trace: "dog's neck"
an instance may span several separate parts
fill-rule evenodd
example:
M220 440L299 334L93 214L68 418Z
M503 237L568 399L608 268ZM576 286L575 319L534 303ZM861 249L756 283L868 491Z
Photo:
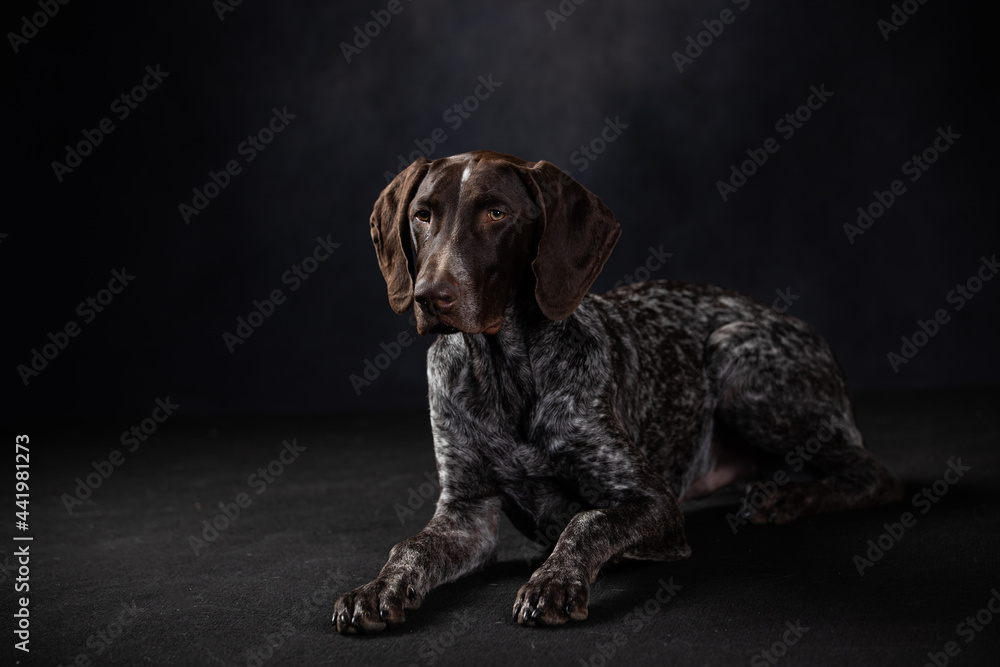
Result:
M505 410L521 414L533 403L537 395L537 384L538 378L532 357L533 343L548 332L555 324L544 316L538 306L532 291L523 290L511 299L505 310L502 326L496 334L462 334L467 352L469 368L480 382L483 391L492 393L495 400L500 401Z
M470 354L475 356L486 355L490 357L505 357L512 361L527 354L530 346L529 334L533 337L550 322L541 312L532 294L523 292L514 295L508 303L505 309L501 327L495 334L462 334Z

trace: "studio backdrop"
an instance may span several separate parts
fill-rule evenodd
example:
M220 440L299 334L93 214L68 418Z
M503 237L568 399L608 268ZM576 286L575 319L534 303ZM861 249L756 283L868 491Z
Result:
M812 323L829 339L855 390L995 384L998 369L996 177L996 7L973 3L771 3L748 0L485 2L410 1L265 3L220 0L170 3L9 3L3 11L7 53L3 103L5 212L0 227L0 267L4 284L4 417L119 417L148 414L162 400L188 415L321 412L426 405L425 338L417 336L411 319L392 313L369 235L369 213L382 188L411 161L484 148L554 163L603 199L621 223L623 234L593 291L647 279L682 279L732 287Z

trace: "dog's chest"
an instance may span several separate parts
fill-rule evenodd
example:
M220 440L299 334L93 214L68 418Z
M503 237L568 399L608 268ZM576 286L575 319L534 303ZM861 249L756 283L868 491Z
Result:
M504 503L505 511L512 522L519 530L530 536L537 530L561 521L565 524L574 514L590 506L578 483L561 469L557 461L540 452L536 445L510 443L510 447L490 458L492 481Z
M518 529L531 536L537 528L549 525L560 516L583 509L577 482L573 478L564 455L553 452L546 440L531 437L534 405L526 401L513 410L509 401L500 401L484 392L451 392L431 396L432 419L437 418L440 426L436 446L439 466L447 471L449 482L457 493L477 488L502 498L506 512Z
M507 514L518 528L528 534L597 504L597 492L581 488L581 468L595 465L581 460L581 445L586 442L586 434L580 430L579 417L590 413L576 408L592 404L589 390L600 382L572 381L553 384L552 379L565 380L567 371L551 351L543 364L530 364L527 354L508 340L497 355L496 344L444 336L433 345L427 357L432 422L435 426L435 446L439 465L456 495L465 492L494 494L503 499ZM599 480L600 475L592 471L582 477Z

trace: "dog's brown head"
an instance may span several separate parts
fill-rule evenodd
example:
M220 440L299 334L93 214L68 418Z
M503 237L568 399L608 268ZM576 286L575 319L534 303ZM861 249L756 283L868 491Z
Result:
M488 151L477 151L431 161L420 159L404 170L381 193L371 217L371 235L387 285L390 304L397 313L404 313L416 300L418 333L495 333L500 329L506 306L515 292L534 276L534 296L543 314L552 321L567 318L577 307L608 258L621 232L610 210L583 186L549 162L527 162L516 157Z

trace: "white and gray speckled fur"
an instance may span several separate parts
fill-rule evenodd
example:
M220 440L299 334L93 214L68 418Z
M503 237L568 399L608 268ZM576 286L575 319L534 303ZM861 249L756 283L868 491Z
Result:
M441 492L435 517L419 535L397 544L378 578L339 599L333 616L339 632L374 631L401 622L434 586L455 579L489 562L497 546L499 512L530 537L579 509L563 530L550 556L518 594L512 614L521 625L558 624L586 618L590 584L604 563L623 558L673 560L689 556L679 502L729 483L759 478L764 465L815 435L826 423L838 425L811 464L813 480L791 483L746 514L754 522L787 521L807 514L889 502L901 497L901 484L867 452L856 426L845 379L828 345L812 327L744 295L717 287L665 281L635 284L601 295L585 295L567 317L555 321L542 312L553 304L526 267L533 260L508 249L499 266L530 274L508 282L501 327L494 333L482 332L495 317L476 284L478 252L457 226L477 212L461 203L480 189L492 192L489 206L505 205L529 223L533 203L546 212L541 191L580 199L582 186L564 183L563 189L538 182L553 170L494 153L479 152L412 166L407 191L391 203L412 215L409 201L449 201L421 239L407 232L422 331L442 331L428 353L430 414ZM384 247L392 231L376 208L372 231L387 280L398 279L400 250ZM540 234L556 234L551 204L543 231L526 231L534 248ZM447 258L460 256L461 280L448 272ZM607 218L611 214L595 199L583 201ZM505 241L511 249L528 247L516 239ZM393 304L397 311L409 306L405 298ZM433 246L435 235L449 240Z

